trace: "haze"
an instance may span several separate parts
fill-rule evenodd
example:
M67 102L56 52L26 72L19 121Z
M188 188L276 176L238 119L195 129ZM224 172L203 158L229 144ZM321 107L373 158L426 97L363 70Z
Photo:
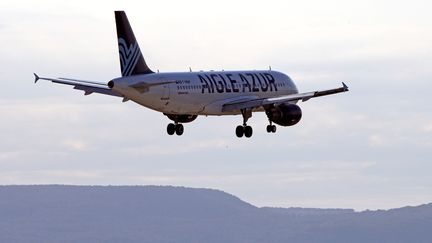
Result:
M427 1L319 1L121 1L90 2L86 1L1 1L0 6L0 77L2 81L0 92L0 184L155 185L170 185L215 188L231 193L257 206L352 208L359 210L416 205L432 201L431 186L432 115L430 105L432 50L432 30L431 3ZM350 86L350 93L299 103L304 112L303 120L295 127L279 128L277 134L266 134L266 114L256 114L248 121L254 128L254 137L248 140L235 138L234 127L241 123L241 116L223 117L199 117L195 122L185 125L186 134L180 138L167 136L165 130L168 118L131 102L122 103L121 99L99 95L86 96L70 88L44 82L33 85L33 72L47 76L69 77L106 82L120 74L113 10L126 11L147 62L152 69L162 71L213 70L264 69L271 68L289 74L302 92L337 87L342 80Z

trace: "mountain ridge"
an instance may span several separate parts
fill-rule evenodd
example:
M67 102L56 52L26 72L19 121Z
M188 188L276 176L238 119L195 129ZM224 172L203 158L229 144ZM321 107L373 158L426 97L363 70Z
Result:
M428 242L432 237L432 203L395 209L357 212L351 209L278 208L258 207L248 203L235 196L219 190L168 186L82 186L60 185L12 185L0 187L0 242L288 242Z

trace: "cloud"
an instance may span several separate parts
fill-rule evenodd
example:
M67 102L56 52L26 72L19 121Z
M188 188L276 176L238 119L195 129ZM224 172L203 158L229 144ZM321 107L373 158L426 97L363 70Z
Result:
M20 157L22 151L3 151L1 152L0 153L0 162L6 162L13 161Z
M430 133L432 132L432 123L430 124L428 124L423 127L423 131Z
M379 134L373 134L369 136L369 145L373 147L377 147L386 145L387 143L386 139L381 135Z
M163 155L177 155L187 154L206 151L209 150L217 150L230 148L230 149L242 147L244 146L240 143L236 143L233 139L225 139L217 138L215 139L208 139L200 140L199 142L195 141L189 141L180 145L182 146L177 145L173 146L166 146L166 144L161 144L153 145L149 144L143 147L129 147L121 150L125 153L134 156L140 156L144 155L148 156Z
M104 175L100 171L86 170L57 170L53 169L47 170L33 169L35 170L22 170L4 171L0 172L0 177L1 179L0 183L5 184L81 184L90 185L96 181Z
M89 149L90 148L88 144L85 141L73 139L68 139L66 140L65 140L61 143L68 149L78 151L85 151Z

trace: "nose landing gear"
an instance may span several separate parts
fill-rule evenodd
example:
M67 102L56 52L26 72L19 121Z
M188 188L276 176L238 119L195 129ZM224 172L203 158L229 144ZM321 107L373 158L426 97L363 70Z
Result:
M170 135L177 134L175 135L181 136L184 132L184 127L182 123L188 123L194 121L197 117L197 115L190 115L186 114L182 115L174 114L170 114L164 113L168 118L174 122L175 123L172 123L168 124L167 129L167 133Z

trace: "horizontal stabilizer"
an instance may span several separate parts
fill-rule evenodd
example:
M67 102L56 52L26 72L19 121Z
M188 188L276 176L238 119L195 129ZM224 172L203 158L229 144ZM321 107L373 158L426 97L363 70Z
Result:
M50 78L40 77L35 73L34 72L35 79L35 83L36 83L40 80L52 81L50 82L61 84L74 86L74 89L81 90L85 92L85 96L93 93L97 93L114 96L120 97L124 96L116 92L109 88L106 84L99 82L81 80L66 78Z
M37 83L40 78L36 73L34 73L35 79L34 83Z

